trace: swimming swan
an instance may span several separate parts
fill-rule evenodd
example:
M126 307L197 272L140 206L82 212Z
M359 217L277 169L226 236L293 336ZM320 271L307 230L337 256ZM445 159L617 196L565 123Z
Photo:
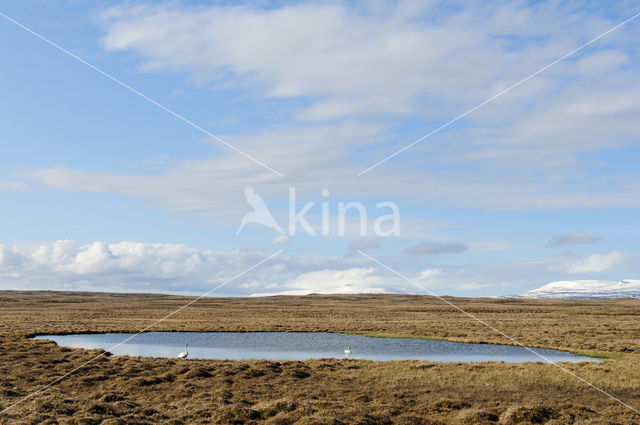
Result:
M185 344L185 351L180 353L177 357L179 359L186 359L188 356L188 346L189 345Z

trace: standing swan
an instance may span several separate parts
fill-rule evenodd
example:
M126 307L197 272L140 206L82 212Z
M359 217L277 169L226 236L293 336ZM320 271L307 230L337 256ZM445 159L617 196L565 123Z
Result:
M180 353L177 357L179 359L186 359L188 356L188 346L189 345L185 344L185 351Z
M351 354L351 350L349 345L347 348L347 349L344 350L345 355L348 356Z

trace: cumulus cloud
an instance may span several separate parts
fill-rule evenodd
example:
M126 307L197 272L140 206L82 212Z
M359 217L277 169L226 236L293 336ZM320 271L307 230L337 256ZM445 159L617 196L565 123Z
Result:
M389 287L390 280L398 280L394 279L385 278L379 275L374 268L351 268L342 270L321 270L303 274L280 286L273 287L271 291L266 293L257 293L253 296L282 294L283 295L304 295L313 293L324 294L346 294L369 293L381 293L398 292Z
M424 241L409 247L404 250L405 254L416 255L433 255L438 254L461 253L467 250L468 246L464 243L452 242L430 241Z
M112 244L96 242L83 246L68 240L60 240L52 243L22 246L0 245L0 282L7 288L15 287L18 282L20 286L42 289L86 289L112 291L177 292L191 292L203 289L227 279L268 255L250 252L201 250L177 244L153 244L133 242L123 242Z
M220 284L264 259L271 253L237 250L220 251L204 250L179 244L155 244L125 241L111 244L98 241L84 245L68 240L32 245L12 245L0 244L0 289L12 289L91 290L119 292L143 292L201 294ZM314 293L420 293L419 289L361 256L350 257L306 256L281 254L217 291L215 295L236 296L284 294L295 295ZM416 279L437 286L433 279L441 275L443 271L435 268L422 271Z
M434 277L442 275L442 270L438 268L431 268L423 270L419 273L419 280L422 281L428 280Z
M90 290L124 292L203 293L251 267L271 254L267 251L231 250L222 251L204 250L179 244L155 244L125 241L111 244L98 241L84 245L68 240L61 240L56 242L32 245L12 245L0 244L0 289L13 289ZM326 256L289 256L281 254L256 269L247 273L218 291L217 295L249 295L255 293L287 292L292 294L307 293L329 293L387 292L393 284L393 279L384 278L380 272L373 268L360 266L368 261L362 257L349 259Z
M605 254L592 254L585 258L571 262L566 265L566 271L574 274L600 272L610 270L620 265L628 259L629 259L629 255L619 251L615 251Z
M604 239L601 237L591 235L585 232L574 232L566 234L555 236L545 245L548 247L553 247L565 245L580 244L594 244Z
M222 251L205 250L178 244L156 244L133 242L79 244L73 241L62 240L50 243L18 245L0 244L0 289L96 290L100 291L202 294L266 258L273 251L230 250ZM624 272L631 276L640 273L637 264L629 254L616 251L606 254L595 254L583 257L565 254L559 257L522 259L501 263L472 264L464 266L436 265L420 270L400 260L381 256L381 261L435 292L459 295L498 295L506 293L516 293L539 284L541 278L550 281L569 278L579 273L600 273L604 278L611 269L617 274ZM284 293L291 294L316 293L399 292L422 293L422 290L362 256L302 256L283 253L217 291L216 295L235 296Z

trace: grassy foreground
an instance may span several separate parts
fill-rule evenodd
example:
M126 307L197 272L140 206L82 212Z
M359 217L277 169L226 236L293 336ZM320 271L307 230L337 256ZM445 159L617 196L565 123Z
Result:
M508 424L640 424L640 415L554 366L537 363L515 364L493 363L442 363L415 361L378 362L337 359L310 360L303 362L186 360L105 356L1 415L0 424L252 424ZM395 295L279 297L243 299L203 299L154 327L156 331L319 331L360 333L379 336L412 336L470 342L509 343L504 337L432 297ZM95 357L101 351L60 348L51 342L31 340L27 337L40 333L103 332L136 332L187 303L190 298L172 296L37 292L0 292L0 410ZM640 410L640 300L519 300L450 298L453 303L524 344L603 356L604 363L561 364L565 369Z

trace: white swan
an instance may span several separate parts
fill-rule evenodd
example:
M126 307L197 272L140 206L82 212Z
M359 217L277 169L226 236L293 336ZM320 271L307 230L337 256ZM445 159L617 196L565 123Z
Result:
M179 359L186 359L188 356L188 346L189 345L185 344L185 351L180 353L177 357Z
M345 355L349 356L351 354L351 350L349 345L347 348L347 349L344 350Z

